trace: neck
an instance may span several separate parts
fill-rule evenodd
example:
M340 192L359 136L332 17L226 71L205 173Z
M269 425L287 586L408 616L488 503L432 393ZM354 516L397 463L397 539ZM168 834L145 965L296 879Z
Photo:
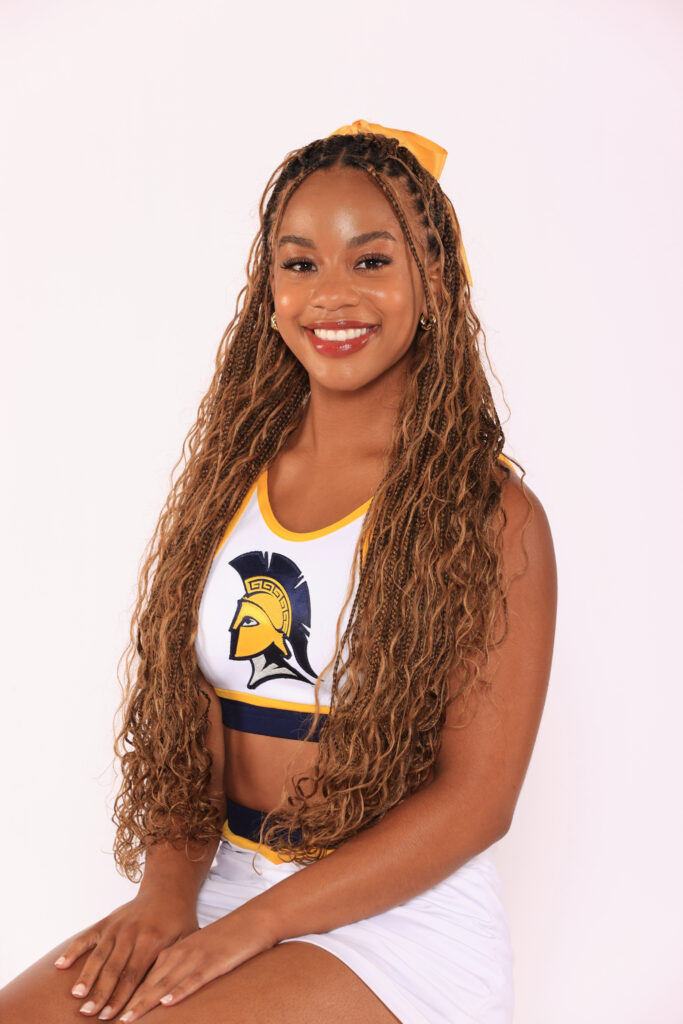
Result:
M358 389L351 391L329 390L312 379L309 405L301 425L292 439L298 449L307 449L313 458L329 465L339 465L383 458L386 454L390 444L397 412L404 391L410 352L380 378Z

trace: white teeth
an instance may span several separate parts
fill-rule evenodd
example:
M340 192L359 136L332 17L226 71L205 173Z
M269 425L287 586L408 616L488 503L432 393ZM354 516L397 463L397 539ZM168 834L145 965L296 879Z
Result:
M313 333L322 340L342 342L358 338L368 333L372 328L371 326L366 328L361 328L342 330L313 329Z

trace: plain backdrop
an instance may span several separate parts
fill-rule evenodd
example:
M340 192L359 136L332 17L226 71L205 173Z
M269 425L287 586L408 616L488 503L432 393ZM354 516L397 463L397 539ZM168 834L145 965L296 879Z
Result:
M140 558L168 489L169 475L211 376L216 348L234 309L265 180L288 151L359 117L424 134L450 150L441 182L459 214L474 281L473 297L510 410L496 391L510 452L522 462L552 524L559 572L559 617L552 677L539 736L511 830L495 849L511 924L515 958L516 1024L681 1024L683 1008L679 968L683 946L681 780L681 487L680 483L682 151L680 119L683 8L673 0L462 2L228 3L187 0L4 0L0 9L0 328L2 340L2 795L0 983L135 893L116 873L112 856L112 721L119 698L115 667L126 641Z

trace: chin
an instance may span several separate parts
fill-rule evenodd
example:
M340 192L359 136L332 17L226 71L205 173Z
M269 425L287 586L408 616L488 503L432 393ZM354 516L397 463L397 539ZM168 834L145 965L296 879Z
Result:
M348 393L359 390L374 380L374 378L365 375L361 376L353 373L349 374L336 374L316 375L312 376L309 372L309 381L329 391L347 392Z

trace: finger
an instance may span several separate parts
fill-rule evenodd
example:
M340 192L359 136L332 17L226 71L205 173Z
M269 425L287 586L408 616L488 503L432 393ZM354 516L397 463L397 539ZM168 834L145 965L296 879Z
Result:
M88 1000L80 1008L80 1012L86 1016L90 1016L98 1013L106 1007L107 1011L104 1019L110 1019L114 1012L110 997L122 978L126 977L128 960L131 950L129 943L123 948L115 944L112 954L103 965L96 980L88 993Z
M108 1020L112 1019L121 1011L143 980L155 958L154 953L147 952L144 957L135 949L128 962L118 970L118 976L115 980L106 998L97 999L95 991L90 995L94 1005L91 1011L82 1006L82 1012L95 1014L102 1008L98 1019ZM104 996L104 986L98 995Z
M98 940L98 936L95 932L88 931L76 937L63 952L55 962L55 966L61 969L68 968L82 955L97 944Z
M113 939L102 938L92 951L86 960L77 981L71 989L71 994L78 998L88 995L93 984L96 980L104 964L107 960L114 946Z
M159 1004L160 998L167 991L168 983L164 981L165 975L157 969L153 968L125 1005L118 1019L126 1024L140 1019L146 1012Z
M173 983L172 979L168 979L168 989L167 993L159 998L158 1002L167 1005L175 1005L207 984L211 980L218 975L218 972L214 974L207 971L207 969L202 969L194 972L186 976L184 980Z
M153 930L148 930L137 936L134 942L126 941L119 934L111 958L102 969L96 985L92 988L89 1001L80 1009L84 1014L91 1015L99 1012L100 1019L109 1020L116 1015L131 997L163 949L163 945L159 935Z
M216 969L212 974L210 965L202 965L198 958L193 957L185 962L168 963L164 966L154 968L139 988L119 1019L127 1024L133 1024L151 1009L162 1002L166 1005L175 1003L178 999L177 993L182 992L182 998L197 990L221 972Z

